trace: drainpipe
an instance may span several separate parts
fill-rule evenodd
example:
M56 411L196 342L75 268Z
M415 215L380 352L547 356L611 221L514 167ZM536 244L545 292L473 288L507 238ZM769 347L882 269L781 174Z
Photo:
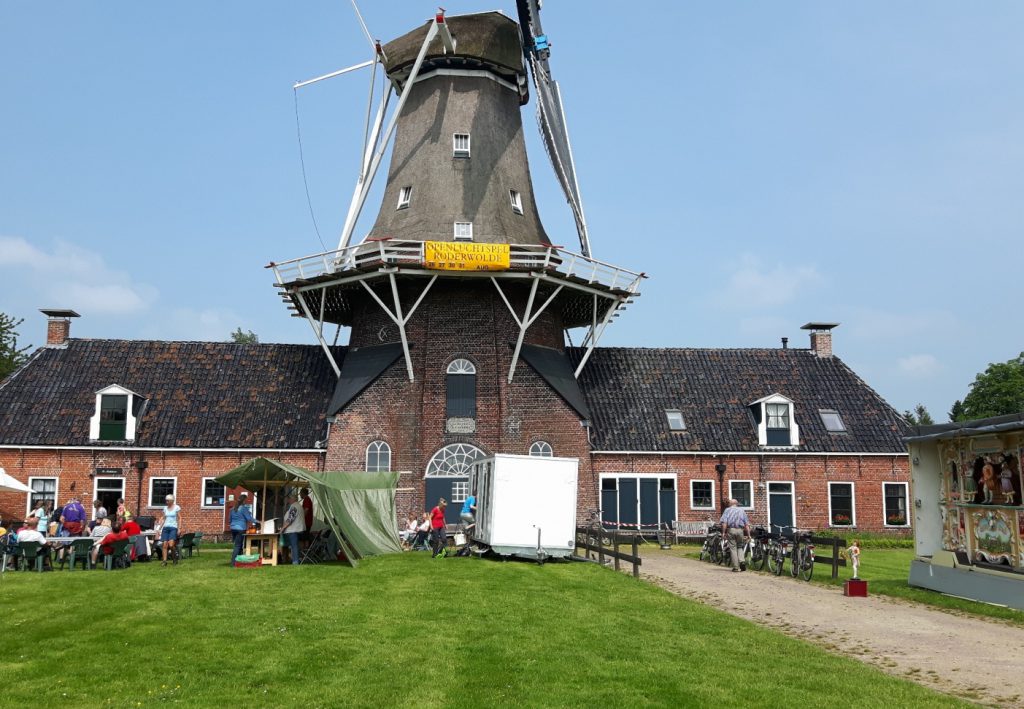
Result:
M720 513L724 513L726 506L726 499L723 486L724 484L724 474L727 469L727 467L724 462L724 457L719 456L719 462L714 468L718 475L718 480L719 484L718 488L720 497Z
M142 483L145 471L148 467L148 461L141 459L134 464L137 470L137 500L135 508L135 516L137 517L141 512L141 497Z

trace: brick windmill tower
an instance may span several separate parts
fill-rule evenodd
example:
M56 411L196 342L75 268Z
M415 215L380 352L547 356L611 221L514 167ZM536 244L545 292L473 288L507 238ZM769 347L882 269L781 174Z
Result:
M404 471L400 486L413 491L399 497L399 513L422 511L441 495L458 504L466 492L470 462L495 452L580 458L580 509L597 507L596 483L590 469L589 411L575 379L612 318L636 296L642 275L592 259L557 84L550 79L547 43L534 2L520 1L520 24L498 12L449 17L439 14L424 25L378 48L376 58L386 71L392 89L382 100L365 146L363 166L337 251L271 264L283 298L297 316L307 318L339 378L328 412L327 469ZM529 70L533 73L542 137L575 216L580 240L579 254L553 244L538 216L524 141L521 107L529 101ZM373 226L359 244L350 243L371 184L391 139L394 145L382 203ZM565 354L565 332L572 328L586 328L582 357L574 364ZM330 346L324 331L331 325L351 328L348 348ZM460 504L448 507L454 520Z

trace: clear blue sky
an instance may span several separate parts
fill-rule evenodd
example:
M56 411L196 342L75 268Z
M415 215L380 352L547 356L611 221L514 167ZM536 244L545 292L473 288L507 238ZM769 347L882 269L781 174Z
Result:
M650 273L640 300L609 330L603 345L741 347L808 345L800 326L809 320L837 321L834 350L899 410L923 401L939 421L987 363L1007 360L1023 350L1020 266L1024 204L1024 8L1021 2L700 3L624 3L547 0L542 17L553 46L552 65L563 91L596 258ZM40 307L70 307L82 313L72 332L81 337L224 339L238 325L269 342L314 342L307 324L287 317L264 264L322 250L305 203L291 84L371 57L348 2L260 3L8 2L0 7L0 310L23 317L22 343L38 344L46 337ZM354 182L369 78L362 72L300 90L302 132L313 207L326 245L334 248ZM523 113L542 218L554 241L576 248L574 225L535 134L532 102ZM416 26L435 10L429 2L360 2L372 33L386 41ZM513 2L446 2L449 14L501 8L514 16ZM369 227L380 203L372 200L356 234Z

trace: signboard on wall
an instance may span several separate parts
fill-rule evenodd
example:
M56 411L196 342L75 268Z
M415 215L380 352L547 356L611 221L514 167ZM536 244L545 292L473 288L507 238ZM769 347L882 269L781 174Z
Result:
M510 268L510 244L496 244L426 241L424 252L424 266L429 269L440 270L476 271L506 270Z

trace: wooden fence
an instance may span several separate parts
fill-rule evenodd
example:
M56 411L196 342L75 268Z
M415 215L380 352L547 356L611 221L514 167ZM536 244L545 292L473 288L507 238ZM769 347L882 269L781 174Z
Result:
M626 538L617 531L604 531L600 526L594 527L577 527L575 540L576 550L582 549L586 552L584 558L604 565L606 558L613 560L615 570L620 570L620 561L631 563L633 576L639 579L639 568L642 561L638 552L638 537L634 534ZM631 547L631 554L621 551L619 547L627 545Z
M832 567L831 572L832 579L837 579L839 567L848 565L841 552L846 549L846 540L830 537L816 537L811 535L811 543L815 545L815 564L828 564ZM831 547L831 556L825 557L818 553L821 547Z

